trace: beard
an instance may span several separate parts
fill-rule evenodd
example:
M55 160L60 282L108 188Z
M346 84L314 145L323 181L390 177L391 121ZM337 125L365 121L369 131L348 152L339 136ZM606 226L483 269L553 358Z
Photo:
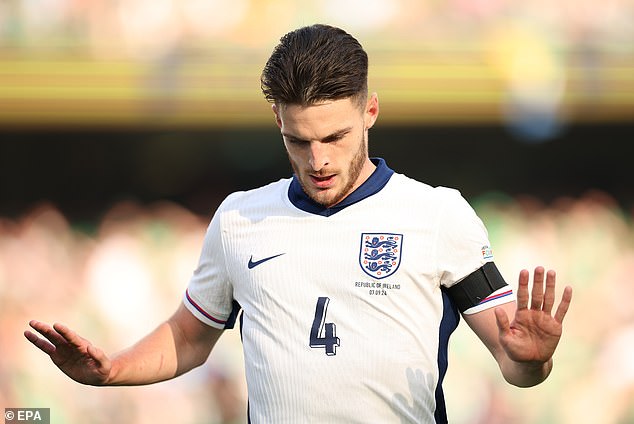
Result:
M311 191L305 182L303 174L299 172L297 164L289 157L289 161L298 179L303 190L311 200L327 208L334 206L339 203L349 195L353 190L361 173L368 156L367 139L365 130L361 137L358 150L353 157L350 163L343 186L331 195L327 194L320 196L324 191L319 190ZM341 174L337 177L341 178Z

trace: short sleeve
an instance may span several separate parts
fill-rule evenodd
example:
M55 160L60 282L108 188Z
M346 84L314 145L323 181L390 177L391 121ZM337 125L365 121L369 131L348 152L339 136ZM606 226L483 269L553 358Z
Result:
M441 286L450 287L481 267L488 262L493 261L493 256L486 228L481 220L473 209L457 190L449 189L442 189L446 192L440 214L437 238L437 257L438 271Z
M231 317L234 306L232 286L226 268L221 229L222 212L220 208L212 219L206 233L198 265L191 278L183 299L185 306L201 321L213 327L220 329L232 327Z

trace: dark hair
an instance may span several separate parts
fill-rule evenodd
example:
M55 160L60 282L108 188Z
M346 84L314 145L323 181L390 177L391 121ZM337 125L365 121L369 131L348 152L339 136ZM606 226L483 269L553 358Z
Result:
M261 76L261 88L266 99L270 102L278 104L297 104L305 106L326 100L336 100L348 98L364 103L367 95L368 57L360 43L353 37L342 29L326 25L318 24L290 31L280 39L280 43L276 46L265 66Z

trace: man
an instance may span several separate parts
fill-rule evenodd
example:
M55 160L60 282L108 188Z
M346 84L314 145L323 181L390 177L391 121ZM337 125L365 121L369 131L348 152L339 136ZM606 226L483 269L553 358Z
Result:
M368 157L368 132L379 115L378 95L367 92L367 56L357 40L338 28L316 24L285 35L268 60L262 75L262 88L273 109L295 176L253 190L231 194L218 208L209 226L198 265L176 313L135 345L111 358L62 324L29 323L43 338L28 330L24 336L46 353L65 374L81 383L93 385L129 385L146 384L173 378L204 363L224 329L231 328L239 317L243 340L251 422L447 422L441 383L446 371L448 337L457 326L460 313L493 355L508 383L528 387L542 382L551 371L553 357L573 291L567 287L554 314L555 272L536 267L529 300L529 272L521 271L516 299L494 264L486 230L470 206L455 190L431 187L392 171L383 160Z

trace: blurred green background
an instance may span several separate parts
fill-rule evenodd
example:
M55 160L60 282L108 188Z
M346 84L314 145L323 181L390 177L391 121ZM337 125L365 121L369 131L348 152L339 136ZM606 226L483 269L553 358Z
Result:
M71 383L21 336L28 320L63 321L111 353L130 344L175 310L199 255L205 227L219 202L232 191L248 189L291 174L270 107L260 94L259 72L279 37L293 28L317 22L340 25L359 39L370 55L370 90L378 92L382 112L370 135L370 154L386 158L391 167L424 182L458 188L487 223L499 268L513 285L520 269L543 265L557 270L561 284L573 284L575 294L553 373L546 383L531 389L517 389L504 384L491 357L463 324L452 340L450 369L445 386L451 423L563 423L622 424L634 422L634 310L632 306L634 262L634 178L631 168L634 146L634 0L541 1L469 0L262 1L170 0L0 0L0 407L49 407L55 423L220 423L243 422L246 405L239 334L229 333L204 367L174 381L141 388L94 389Z

